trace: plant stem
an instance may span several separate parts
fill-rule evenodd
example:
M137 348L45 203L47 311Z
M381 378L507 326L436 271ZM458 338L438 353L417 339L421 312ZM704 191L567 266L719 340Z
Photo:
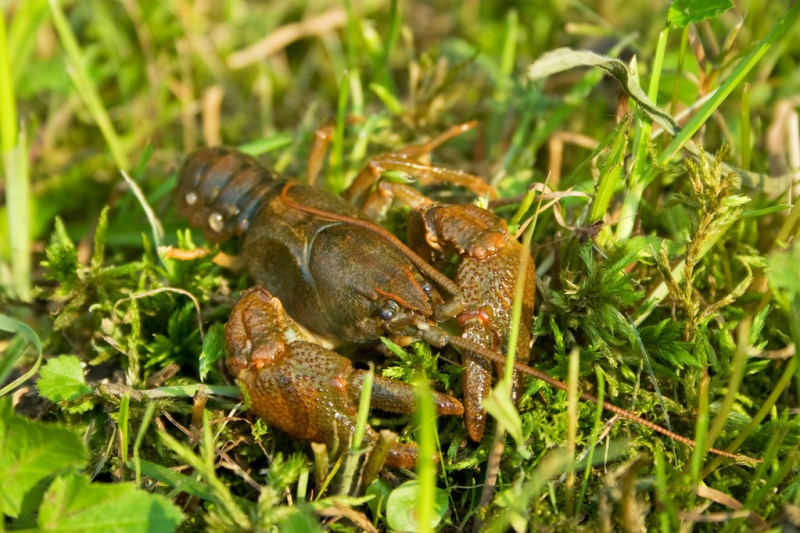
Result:
M635 155L635 162L629 180L628 190L625 195L621 209L616 230L616 238L618 242L624 242L628 240L633 230L642 195L647 184L644 179L647 160L648 144L652 130L652 122L643 119L641 111L637 111L637 129L632 148ZM648 97L656 106L660 80L669 32L668 26L660 33L653 65L653 70L648 91Z
M742 156L741 165L742 169L746 171L750 171L751 146L750 107L750 82L745 84L742 94L741 111L741 152Z

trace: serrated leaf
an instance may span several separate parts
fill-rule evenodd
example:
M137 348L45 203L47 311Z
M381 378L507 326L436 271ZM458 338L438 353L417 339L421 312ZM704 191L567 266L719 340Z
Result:
M386 504L386 521L390 529L405 532L416 532L419 528L414 511L417 506L416 504L420 496L420 487L418 481L408 481L395 489L389 494ZM445 491L436 487L434 495L433 515L429 528L435 528L444 516L448 508L448 497Z
M701 22L708 19L715 18L724 12L734 7L732 0L674 0L668 12L668 21L676 27L683 28L690 24Z
M66 400L73 400L92 391L86 384L83 369L78 357L62 355L56 358L48 360L41 370L36 385L40 393L51 401L56 402Z
M54 425L30 421L14 414L10 399L0 399L0 513L13 517L19 516L25 496L42 480L55 473L67 468L75 468L84 464L86 456L80 438L71 431Z
M122 532L131 533L141 532L154 533L174 531L183 519L183 513L165 497L138 489L133 483L121 483L109 484L91 483L87 477L73 473L56 479L45 495L38 517L38 524L42 531Z

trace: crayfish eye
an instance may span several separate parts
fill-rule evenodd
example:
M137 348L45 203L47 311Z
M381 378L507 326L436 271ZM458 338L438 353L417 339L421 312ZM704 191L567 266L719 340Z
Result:
M430 297L432 296L434 291L434 288L428 281L424 282L420 285L423 291L426 295L426 296Z
M397 313L400 309L400 307L395 301L387 299L381 305L378 313L381 319L388 321L395 317Z

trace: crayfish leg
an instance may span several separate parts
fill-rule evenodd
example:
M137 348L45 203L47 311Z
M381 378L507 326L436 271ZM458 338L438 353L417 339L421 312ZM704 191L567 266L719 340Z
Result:
M465 368L463 375L465 414L465 420L468 434L473 441L481 442L484 432L487 418L487 414L482 405L483 401L488 397L492 389L493 376L491 363L481 356L465 350L462 354L462 363ZM483 334L488 332L480 329L474 329L463 332L462 337L482 345L492 346L491 336Z
M373 157L357 176L352 184L343 194L344 198L360 208L368 204L373 190L383 174L389 171L398 171L413 177L423 185L439 183L447 183L468 188L477 195L481 196L487 194L494 199L496 195L494 191L481 177L456 169L418 162L395 154L391 153Z

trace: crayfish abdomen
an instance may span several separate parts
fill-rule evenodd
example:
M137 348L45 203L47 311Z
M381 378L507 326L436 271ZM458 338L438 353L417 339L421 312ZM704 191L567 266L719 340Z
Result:
M285 181L250 156L232 149L217 147L197 150L189 156L179 171L176 201L178 213L188 219L193 226L203 228L205 239L220 244L235 235L241 235L248 229L251 219L272 191L279 188Z

